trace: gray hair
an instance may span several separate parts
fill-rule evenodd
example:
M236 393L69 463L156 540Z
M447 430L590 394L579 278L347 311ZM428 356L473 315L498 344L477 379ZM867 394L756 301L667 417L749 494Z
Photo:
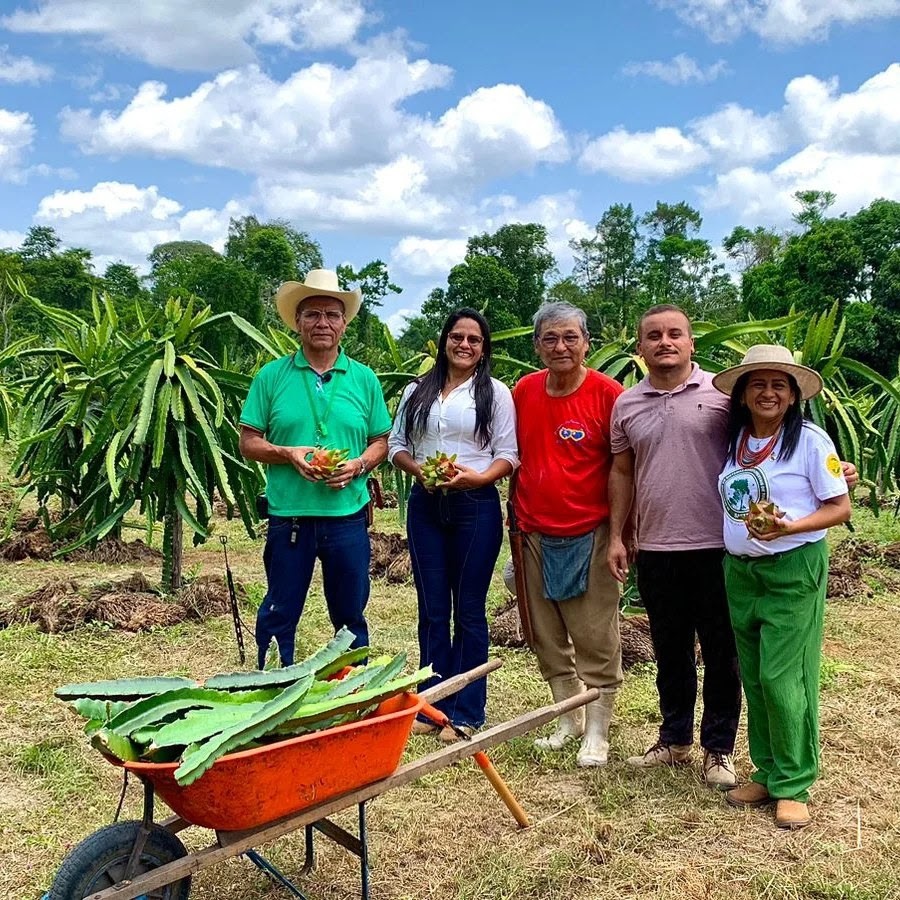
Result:
M533 318L534 325L533 340L538 341L544 327L573 319L577 320L580 329L585 339L589 339L589 333L587 327L587 319L584 311L570 303L562 301L544 301L536 312Z

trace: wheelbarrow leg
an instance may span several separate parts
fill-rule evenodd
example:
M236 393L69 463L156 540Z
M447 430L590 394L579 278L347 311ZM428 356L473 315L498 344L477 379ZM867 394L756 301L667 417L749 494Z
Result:
M302 900L309 900L277 867L255 850L249 848L244 854L250 861L271 878L285 888L293 896Z
M361 845L360 852L361 886L361 890L362 900L369 900L369 879L368 856L367 838L366 815L366 807L365 800L359 804L359 840Z

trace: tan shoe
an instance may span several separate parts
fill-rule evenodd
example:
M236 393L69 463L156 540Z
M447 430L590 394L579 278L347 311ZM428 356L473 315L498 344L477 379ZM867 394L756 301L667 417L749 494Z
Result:
M412 735L420 735L437 734L441 729L442 727L432 722L428 722L416 719L413 723L411 731Z
M738 782L736 772L730 755L704 750L703 771L706 784L711 788L727 791L737 786Z
M773 801L764 785L752 781L730 791L726 795L726 802L730 805L737 808L749 808L762 806Z
M788 799L778 799L776 807L775 824L780 828L793 830L805 827L811 823L811 817L806 803Z
M629 757L626 761L629 765L640 768L664 766L678 767L689 765L691 761L691 745L676 745L657 742L640 756Z
M449 725L443 728L439 735L439 739L445 743L452 743L461 740L461 736L456 732L459 731L470 737L475 731L474 727L466 726L458 726L456 731Z

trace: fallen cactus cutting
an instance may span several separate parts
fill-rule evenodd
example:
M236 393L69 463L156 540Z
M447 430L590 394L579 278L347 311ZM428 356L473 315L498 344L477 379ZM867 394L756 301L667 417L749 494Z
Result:
M360 665L369 653L368 648L350 648L354 634L342 628L329 643L295 666L257 672L237 672L212 676L203 684L180 678L141 678L63 685L54 693L87 720L85 730L97 750L120 761L181 762L175 772L176 781L183 786L194 782L224 754L355 721L372 711L380 702L410 689L432 675L430 666L405 676L406 654L376 657Z
M431 456L427 457L421 468L425 486L431 488L443 486L457 475L459 471L455 463L457 455L448 456L442 452Z

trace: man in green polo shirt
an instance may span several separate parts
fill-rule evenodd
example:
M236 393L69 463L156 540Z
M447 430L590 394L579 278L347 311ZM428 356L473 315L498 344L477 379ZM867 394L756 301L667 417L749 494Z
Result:
M370 547L366 521L367 473L385 459L391 421L376 374L368 367L347 357L339 344L348 324L361 308L360 291L340 291L335 271L311 269L304 282L285 282L275 296L277 311L288 326L300 335L301 349L265 365L253 380L240 419L242 456L266 464L269 523L263 559L269 588L257 615L256 634L259 667L263 667L271 640L275 637L283 666L293 664L295 633L307 595L316 558L321 561L325 598L335 631L345 626L356 634L355 647L368 645L368 629L364 614L369 595ZM349 451L349 460L332 475L323 480L307 461L316 447Z

